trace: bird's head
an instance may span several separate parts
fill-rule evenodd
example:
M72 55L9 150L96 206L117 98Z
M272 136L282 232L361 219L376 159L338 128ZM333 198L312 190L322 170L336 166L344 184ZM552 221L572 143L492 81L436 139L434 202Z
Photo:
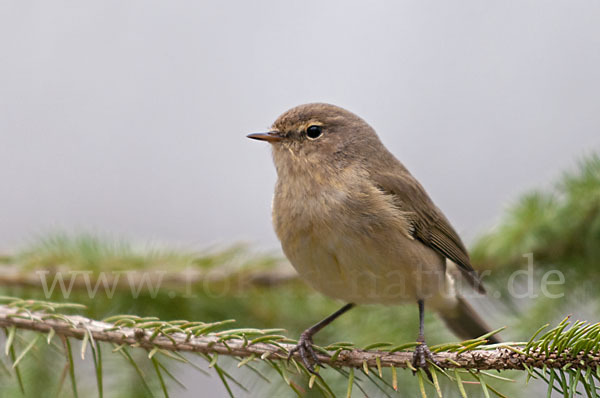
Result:
M340 168L352 161L369 155L375 148L379 148L381 144L374 130L362 119L356 115L344 109L331 104L319 103L311 103L295 107L287 111L277 118L268 132L249 134L248 138L266 141L272 144L274 161L278 170L285 166L306 167L315 167Z

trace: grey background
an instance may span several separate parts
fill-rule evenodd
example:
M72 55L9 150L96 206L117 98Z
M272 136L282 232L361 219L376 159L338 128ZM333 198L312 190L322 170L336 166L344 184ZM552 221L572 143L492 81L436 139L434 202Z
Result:
M0 250L14 250L36 234L57 229L106 233L141 241L165 242L191 248L243 240L268 249L279 247L270 224L270 204L275 176L267 145L245 139L245 133L263 130L285 109L304 102L323 101L344 106L370 121L388 147L410 168L467 241L491 226L505 204L525 189L544 186L584 153L600 147L600 1L408 1L394 2L310 1L296 2L106 1L96 2L1 1L0 6Z
M201 248L210 244L248 241L261 248L278 248L270 223L270 205L275 175L267 145L245 139L245 133L263 130L285 109L304 102L325 101L346 107L370 121L386 144L415 174L468 242L494 224L504 205L526 189L546 187L580 156L600 148L600 1L402 1L398 2L316 1L209 2L191 1L4 1L0 6L0 251L15 250L37 234L56 230L100 232L141 242L165 243L186 248ZM218 380L213 387L224 394Z

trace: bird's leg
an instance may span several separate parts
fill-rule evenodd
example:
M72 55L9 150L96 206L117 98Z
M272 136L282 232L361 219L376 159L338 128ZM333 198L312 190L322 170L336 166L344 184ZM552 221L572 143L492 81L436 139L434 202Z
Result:
M439 362L434 358L430 350L425 341L424 326L424 300L420 299L422 300L418 300L419 314L419 334L417 340L418 344L415 348L412 363L415 368L419 369L423 369L426 373L429 379L432 380L431 373L428 368L427 361L428 360L439 366Z
M316 374L313 365L309 361L308 356L310 356L315 365L316 364L322 366L313 348L313 344L312 337L318 332L337 318L355 306L352 302L344 306L326 318L302 332L296 346L289 351L288 360L297 352L310 373Z

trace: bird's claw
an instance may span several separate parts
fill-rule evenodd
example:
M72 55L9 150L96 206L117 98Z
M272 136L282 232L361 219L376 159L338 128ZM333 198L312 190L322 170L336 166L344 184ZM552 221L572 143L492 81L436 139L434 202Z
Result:
M427 362L428 360L437 366L440 366L440 364L434 357L429 348L423 340L415 348L413 356L412 364L415 369L423 369L427 376L429 380L433 382L433 379ZM413 374L417 372L414 370Z
M322 368L324 367L321 362L318 358L316 353L313 347L312 336L304 331L301 335L296 346L290 350L287 358L288 362L297 351L301 359L307 370L311 373L317 375L317 373L314 368L314 365L317 365ZM309 355L313 362L314 363L309 362Z

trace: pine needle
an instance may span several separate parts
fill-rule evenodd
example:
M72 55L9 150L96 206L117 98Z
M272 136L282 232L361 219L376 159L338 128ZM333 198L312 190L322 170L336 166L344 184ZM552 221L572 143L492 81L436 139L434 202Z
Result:
M169 398L169 396L168 391L161 372L158 360L152 356L151 360L158 378L161 388L165 397L165 398Z
M348 384L347 389L346 398L351 398L352 394L352 389L354 382L354 368L350 368L349 373Z
M20 362L33 347L37 342L41 336L40 334L37 334L26 347L19 355L13 363L13 366L12 364L13 369L17 367Z

